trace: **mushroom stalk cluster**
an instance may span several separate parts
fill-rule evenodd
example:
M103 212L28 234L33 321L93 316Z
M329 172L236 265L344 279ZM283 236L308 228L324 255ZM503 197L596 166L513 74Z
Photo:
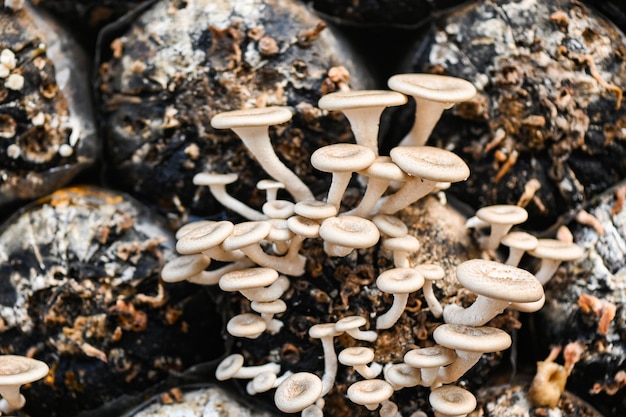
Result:
M219 381L232 378L247 379L247 392L252 395L275 389L274 401L281 412L322 417L325 397L335 388L339 370L352 374L346 398L384 417L401 417L393 392L417 386L430 390L429 403L436 416L465 416L476 407L476 400L470 392L454 385L485 353L507 350L512 341L506 332L488 325L489 321L508 307L526 311L540 308L544 300L543 286L562 261L574 260L581 251L567 252L567 245L511 229L528 219L524 208L502 205L482 208L466 226L490 230L480 245L489 256L496 255L500 245L508 247L508 260L468 260L455 267L458 283L478 295L475 302L467 307L439 303L437 281L454 277L438 264L415 264L414 260L423 245L396 214L446 184L466 180L470 173L467 164L452 151L424 145L443 111L474 96L476 90L469 82L451 77L426 74L398 74L387 83L392 90L341 91L325 95L319 102L320 110L342 112L352 127L355 143L332 144L319 148L311 156L311 166L330 177L329 191L318 199L302 180L283 163L272 147L268 128L291 120L291 109L279 106L228 111L214 116L210 125L216 129L230 129L237 135L269 177L256 183L267 199L260 209L251 207L228 194L227 186L236 182L238 174L197 173L193 184L207 188L221 205L247 219L236 224L230 221L200 221L183 226L176 235L179 256L166 263L161 274L165 282L187 281L203 285L217 285L225 293L240 293L250 306L227 321L226 330L230 336L247 339L271 337L285 330L281 317L290 307L282 295L288 294L293 279L302 279L308 270L302 247L306 239L321 239L326 257L342 257L377 245L393 259L393 266L379 272L371 291L380 298L380 307L366 318L347 311L337 321L312 324L308 330L308 342L320 345L323 370L298 369L297 365L279 375L282 367L271 360L262 365L244 367L244 358L239 352L225 357L215 373ZM413 347L405 352L401 363L381 363L383 356L376 351L378 337L404 320L409 297L419 297L420 291L431 317L441 321L427 347ZM402 143L385 156L379 155L378 137L381 114L388 107L404 105L409 95L417 104L415 124ZM365 191L353 207L344 207L344 194L357 176ZM518 267L524 255L542 258L541 268L534 274ZM278 190L284 188L293 200L278 198ZM420 410L415 410L411 416L426 415ZM214 269L213 261L227 264Z

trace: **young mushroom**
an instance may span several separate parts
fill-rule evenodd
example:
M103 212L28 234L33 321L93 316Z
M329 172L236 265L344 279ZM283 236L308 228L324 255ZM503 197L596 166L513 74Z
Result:
M250 305L251 309L256 312L261 314L262 319L266 321L267 332L270 334L275 334L279 332L283 325L281 321L274 319L274 315L286 312L287 307L286 303L279 299L265 302L252 301Z
M555 239L539 239L537 247L533 250L529 251L530 255L541 259L541 263L539 269L535 274L536 277L543 286L550 280L557 270L562 261L573 261L581 258L584 254L582 248L574 243L565 242Z
M267 324L265 320L259 316L251 313L244 313L233 316L227 323L226 329L231 336L252 339L256 339L267 330Z
M408 234L408 228L406 224L401 220L398 217L387 214L377 214L372 218L372 222L376 225L380 232L380 234L386 237L400 237Z
M392 305L387 312L377 318L376 325L376 329L387 329L392 327L401 316L406 306L408 300L409 294L417 291L424 286L424 277L416 270L412 268L392 268L381 273L376 280L376 285L380 291L393 294L393 301Z
M340 319L336 322L335 326L337 331L346 333L353 337L354 339L367 341L371 342L375 341L378 335L376 331L364 331L359 329L359 327L365 326L367 322L365 318L360 316L348 316Z
M335 217L328 218L323 221L319 230L320 237L324 240L324 250L330 256L338 256L342 257L346 256L355 249L366 248L372 247L378 242L380 235L377 227L370 221L361 217L344 215Z
M482 248L486 250L493 250L497 248L501 240L509 231L513 226L525 222L529 216L527 212L524 208L514 205L502 204L500 205L494 205L480 208L475 214L478 219L490 225L490 234L486 241L482 244Z
M411 366L406 363L399 363L395 364L386 364L383 369L384 379L393 387L394 391L409 387L413 387L421 384L422 383L420 370Z
M224 381L232 378L245 379L251 379L264 372L271 372L277 375L280 371L280 365L272 362L263 365L255 366L244 366L244 359L243 355L235 353L224 358L217 367L215 374L217 381Z
M410 256L418 251L420 247L420 243L415 236L408 234L401 237L385 238L382 242L382 247L387 250L391 251L393 254L394 267L398 268L407 268L411 266Z
M395 193L380 200L379 206L377 208L378 212L386 214L392 214L408 206L434 190L439 182L457 182L467 179L470 173L467 164L453 152L439 148L427 146L400 146L393 148L390 152L391 159L405 172L410 176L407 180Z
M161 270L161 277L163 281L168 283L179 282L185 280L191 283L202 285L213 285L217 284L222 276L227 273L244 268L249 266L250 264L244 261L227 264L217 269L207 271L206 269L211 262L210 258L203 254L196 254L194 255L185 255L177 257L167 262Z
M523 269L493 261L481 259L474 259L464 262L457 266L456 271L457 280L467 289L478 294L477 298L471 306L464 308L456 304L449 304L444 308L443 315L445 323L460 324L471 326L479 326L483 325L500 313L512 303L528 303L540 300L543 295L543 287L533 274Z
M277 199L278 191L285 188L284 184L278 181L267 179L259 180L256 185L257 189L262 190L266 192L266 202L273 201Z
M503 245L509 247L509 254L505 262L505 264L513 266L518 266L524 254L529 251L534 250L538 244L538 239L529 233L521 231L515 231L509 233L502 238L500 242Z
M216 129L231 129L236 133L261 166L273 179L284 184L288 192L298 201L310 200L314 199L312 192L297 175L283 164L274 151L268 133L269 126L285 123L293 118L290 110L284 107L265 107L230 111L218 114L211 119L211 126Z
M353 173L363 170L368 167L374 162L376 155L372 150L362 145L345 143L339 143L322 147L316 150L311 156L311 165L320 171L332 173L332 178L326 201L339 209L343 195L350 182Z
M434 264L421 264L413 267L421 273L425 280L422 290L431 314L436 318L442 317L443 309L440 303L436 297L433 290L433 282L441 280L445 277L445 271L441 266Z
M238 177L236 173L225 174L211 173L198 173L193 178L193 184L201 186L208 186L211 193L216 200L223 206L239 214L249 220L262 220L266 218L264 214L257 211L228 194L226 189L226 185L231 184L237 181Z
M393 387L386 381L379 379L367 379L365 380L357 381L349 386L347 390L347 396L354 403L365 406L368 410L373 411L382 403L390 398L394 391Z
M288 278L282 275L280 275L273 283L268 286L240 289L239 292L250 301L267 302L275 300L281 297L290 286L290 282Z
M294 373L289 370L279 377L276 372L270 371L265 371L258 374L247 383L246 388L246 392L250 395L254 395L265 392L277 387L288 377Z
M451 364L456 358L455 352L451 349L438 345L434 346L409 350L404 357L404 362L413 367L420 370L421 374L421 385L430 387L437 378L440 368Z
M356 143L366 147L378 154L378 138L380 118L383 111L386 107L404 105L407 101L407 97L403 94L394 91L382 90L352 90L348 91L340 91L327 94L320 98L318 104L319 108L327 110L337 110L342 111L348 120L355 137Z
M416 104L415 120L412 129L401 141L399 145L425 145L434 127L440 118L443 111L450 108L456 103L469 100L476 95L476 88L469 82L459 78L433 74L398 74L389 78L388 83L390 89L412 96L415 100Z
M319 377L312 373L306 372L297 372L286 378L277 388L275 392L274 399L277 408L284 413L295 413L301 411L314 404L322 395L322 382Z
M308 219L318 221L319 224L325 219L336 216L339 208L330 203L317 200L309 200L296 203L294 209L295 214Z
M475 409L477 404L475 396L467 390L457 386L449 385L447 386L441 386L432 390L429 396L429 402L434 411L435 417L465 417Z
M43 378L48 374L49 368L47 364L39 360L18 355L0 355L0 395L3 397L0 401L0 412L4 414L11 413L24 407L26 401L24 396L20 392L21 386L34 382Z
M376 362L373 362L375 355L373 349L365 347L348 347L339 352L338 359L341 364L348 366L352 366L355 371L360 374L363 378L370 379L377 377L382 371L382 365Z

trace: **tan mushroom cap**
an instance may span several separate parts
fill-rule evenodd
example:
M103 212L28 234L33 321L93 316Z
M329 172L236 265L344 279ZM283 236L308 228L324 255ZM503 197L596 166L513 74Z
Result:
M309 331L309 335L311 338L320 339L330 337L334 337L343 333L335 328L335 323L320 323L314 325L310 327Z
M368 248L373 246L378 242L380 235L378 228L369 220L356 216L345 215L341 216L331 217L323 220L319 232L321 238L329 243L346 247L355 248Z
M311 200L309 201L303 201L296 203L294 207L294 211L296 214L306 218L317 220L325 219L331 217L336 216L338 212L338 208L332 204L317 200Z
M348 91L340 91L327 94L321 97L317 104L319 108L327 110L339 110L360 108L369 107L383 107L404 105L407 101L407 97L399 92L386 90L352 90Z
M295 215L287 219L287 223L290 230L297 235L307 238L315 238L319 236L319 232L320 224L312 219L304 217L299 215Z
M274 180L268 179L264 179L257 182L256 187L260 190L265 190L263 191L271 190L275 190L284 189L285 185L281 182Z
M408 228L404 222L397 217L387 214L377 214L372 218L372 222L377 226L381 234L391 237L400 237L406 235L408 232Z
M230 379L235 376L240 369L244 366L244 357L240 354L231 354L222 360L219 364L216 370L215 375L217 380L222 381Z
M286 219L271 219L267 221L271 226L270 231L267 236L268 239L272 241L286 241L290 239L293 235L292 231L289 229L288 224Z
M456 357L454 350L442 346L436 345L429 347L421 348L417 349L413 349L407 352L404 357L404 362L416 368L430 368L444 366L453 362Z
M344 349L339 353L338 358L339 362L346 366L350 366L365 365L373 361L375 356L374 350L370 348L366 347L354 346L356 347L348 347Z
M455 103L465 101L470 99L476 95L476 88L468 81L455 77L433 74L396 74L389 78L388 85L390 89L412 96L443 103Z
M382 245L385 249L392 251L398 251L415 252L420 249L420 244L418 240L415 236L408 234L400 237L387 238L383 240Z
M266 126L281 124L291 120L292 114L288 108L284 107L265 107L263 108L256 108L236 110L220 113L214 116L211 120L211 126L216 129L229 129L241 127L249 127Z
M406 363L397 363L384 367L384 375L386 380L396 389L407 387L412 387L418 385L422 382L421 374L420 370Z
M483 326L478 327L447 323L439 326L433 331L433 337L436 343L448 348L462 351L487 353L501 351L509 348L512 342L511 337L504 331L495 327Z
M509 224L513 225L522 223L526 221L528 217L527 211L523 208L515 205L502 204L500 205L494 205L480 208L475 215L479 219L490 224Z
M0 355L0 386L14 385L15 386L22 385L36 381L46 376L49 372L49 368L47 364L39 360L18 355Z
M374 151L362 145L347 143L338 143L321 147L312 153L310 160L312 165L317 169L324 172L357 172L363 170L368 167L374 162L376 155Z
M227 330L230 335L237 337L256 338L262 334L267 328L267 324L265 320L259 316L251 313L244 313L235 316L230 319L227 324Z
M454 385L447 385L433 389L429 395L429 402L433 410L445 416L464 416L472 412L476 408L477 402L475 397L472 393L465 389Z
M185 280L201 273L204 269L210 265L211 261L210 257L202 254L195 254L193 255L185 255L177 257L167 262L161 270L161 277L163 281L171 283Z
M455 182L462 181L468 178L470 174L469 168L465 162L459 156L452 152L444 149L428 146L397 146L390 151L390 155L393 161L403 170L410 175L437 182Z
M389 156L378 156L368 167L358 172L368 177L389 181L400 182L406 181L407 175L398 165L393 162Z
M176 248L179 253L185 255L199 253L208 250L221 244L225 239L231 235L235 228L234 224L228 221L220 221L202 225L195 228L184 234L176 243Z
M219 281L219 287L224 291L231 292L249 289L265 287L270 285L278 279L279 275L277 271L271 268L257 267L253 267L229 272L223 275L222 276Z
M422 288L424 284L424 278L418 271L413 268L392 268L381 273L376 280L376 285L378 289L387 293L398 294L405 294L415 292Z
M317 375L307 372L299 372L291 375L284 380L277 388L274 397L275 403L278 409L285 413L295 413L303 410L317 401L320 397L322 393L322 381Z
M555 239L538 239L538 245L534 250L530 250L529 253L534 256L539 258L562 261L572 261L581 258L584 254L584 253L581 247L573 243L565 242Z
M445 277L445 270L440 265L434 264L420 264L413 267L417 270L423 275L425 279L431 281L440 280Z
M263 213L271 219L286 219L294 214L294 208L295 204L293 202L285 200L272 200L263 204L262 209Z
M175 238L179 239L183 236L196 228L209 225L210 224L216 223L215 221L207 220L197 220L199 221L195 221L187 223L182 226L176 231Z
M505 300L511 302L533 302L539 300L543 295L543 287L534 275L523 269L493 261L481 259L473 259L461 263L457 266L456 271L457 280L466 288L476 293L492 299L501 300Z
M529 233L521 231L513 231L504 236L501 240L500 243L510 248L513 248L525 251L529 251L535 249L538 245L538 240L536 237Z
M350 400L356 404L363 405L371 411L377 408L380 403L390 398L394 391L392 386L386 381L379 379L369 379L358 381L350 385L347 390L347 395Z
M259 313L264 314L277 314L285 312L287 309L287 304L282 300L279 299L266 302L262 302L252 301L250 305L251 309Z
M227 251L233 251L239 249L241 249L260 242L268 236L272 227L270 223L265 221L249 221L236 224L233 229L231 234L222 242L222 248Z
M335 328L341 332L345 332L351 330L357 329L367 324L367 320L363 317L359 316L348 316L340 319L335 323Z
M238 178L238 174L234 173L221 174L219 173L207 173L203 172L195 174L192 180L193 184L201 186L223 185L227 185L236 182Z

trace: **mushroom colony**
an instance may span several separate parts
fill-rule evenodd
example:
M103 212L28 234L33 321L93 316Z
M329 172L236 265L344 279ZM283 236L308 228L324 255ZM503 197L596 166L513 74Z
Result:
M324 95L317 103L322 111L343 113L352 127L355 142L324 145L311 154L310 165L332 178L327 193L315 193L280 160L272 145L269 128L289 122L292 114L289 108L277 106L246 108L219 113L210 121L214 129L232 129L268 175L256 185L267 197L261 208L251 207L228 193L227 186L237 181L238 173L201 172L192 179L196 185L206 187L231 215L228 220L196 220L181 227L176 234L178 256L166 263L160 275L166 283L185 281L215 287L232 301L226 325L227 336L236 340L232 352L219 363L215 375L218 381L242 380L249 395L270 395L279 411L307 416L337 415L337 401L345 401L348 408L357 404L384 417L407 415L418 417L434 412L436 416L465 416L477 407L474 394L457 382L487 354L505 351L513 344L508 332L491 324L504 311L536 312L545 301L543 287L563 261L575 260L584 254L580 248L566 239L540 239L515 227L528 220L526 209L513 205L495 205L481 208L465 224L479 235L475 257L447 268L437 263L416 263L416 253L435 250L411 230L403 212L435 195L445 197L443 191L452 183L466 180L470 173L467 164L453 152L424 144L444 110L475 96L473 84L448 75L396 74L388 80L389 90L343 90ZM368 293L373 307L368 311L348 296L342 310L316 316L310 311L297 327L284 319L299 308L298 298L287 295L307 281L324 279L316 268L331 263L337 272L342 266L333 261L365 259L376 278L359 289ZM379 155L378 129L384 109L406 104L409 96L417 102L415 124L405 138L386 155ZM305 361L284 361L285 334L300 329L299 341L320 347L324 365L316 369ZM404 343L390 336L406 330L406 318L421 315L434 324L421 339ZM441 282L452 281L458 290L475 296L441 301ZM534 271L518 266L523 256L532 257L540 264ZM405 403L403 399L419 393L428 401ZM266 348L261 358L253 353L259 340Z

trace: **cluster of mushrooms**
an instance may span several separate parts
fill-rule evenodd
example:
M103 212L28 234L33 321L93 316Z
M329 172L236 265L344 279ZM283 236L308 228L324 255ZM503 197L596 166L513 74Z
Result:
M260 211L230 196L225 187L237 179L237 174L199 173L194 178L194 184L209 187L214 197L229 209L249 220L236 224L229 221L195 221L184 226L176 233L179 256L165 264L161 274L165 282L187 281L204 285L218 285L224 292L238 292L250 301L250 312L237 315L227 322L227 332L234 337L257 338L263 333L276 334L283 325L279 316L288 308L281 298L293 280L305 273L306 258L300 253L304 239L321 239L328 257L345 257L355 250L380 244L393 253L393 267L382 272L375 281L379 291L393 294L393 305L375 320L374 330L361 330L368 325L367 317L347 316L334 323L319 323L309 327L310 338L319 339L325 356L322 377L308 371L282 373L278 363L244 367L244 356L232 353L217 366L216 379L248 378L247 390L250 395L275 389L275 406L285 413L301 412L303 416L323 416L324 396L333 388L339 364L352 368L363 378L348 387L347 396L351 401L377 411L381 417L400 417L397 405L391 399L395 390L419 386L430 387L429 402L436 416L465 416L476 408L475 395L455 384L485 353L506 350L511 344L511 337L503 330L485 324L508 307L527 312L539 310L545 301L543 287L561 262L582 257L582 250L573 243L555 239L538 239L529 233L509 230L527 220L527 212L519 206L497 205L479 209L466 226L491 229L481 245L486 252L507 245L510 257L504 262L477 258L457 265L456 276L461 285L477 294L477 300L467 308L454 304L442 306L433 293L433 283L444 278L444 269L435 264L413 265L410 256L419 250L421 244L395 214L423 197L470 176L467 164L451 151L424 145L444 110L473 97L476 92L471 83L454 77L426 74L399 74L388 79L390 90L340 91L324 95L318 102L322 110L343 112L350 123L357 143L332 144L318 149L310 156L313 168L333 175L326 197L318 200L304 182L278 159L269 138L268 127L290 121L291 110L281 107L256 108L218 113L210 122L215 129L232 129L271 178L259 181L258 188L266 191L266 200ZM349 347L336 354L333 339L344 332L358 341L374 342L381 330L392 328L404 312L409 294L421 291L431 313L445 322L433 331L435 346L407 351L403 363L383 364L374 362L375 352L367 346ZM414 127L388 157L378 155L378 133L380 117L386 107L406 104L408 94L417 102ZM355 173L366 182L365 190L357 206L340 213L343 194ZM524 253L543 259L539 270L534 274L517 266ZM277 199L278 190L285 188L295 201ZM213 260L226 263L216 269L207 269ZM411 417L426 416L419 409Z

